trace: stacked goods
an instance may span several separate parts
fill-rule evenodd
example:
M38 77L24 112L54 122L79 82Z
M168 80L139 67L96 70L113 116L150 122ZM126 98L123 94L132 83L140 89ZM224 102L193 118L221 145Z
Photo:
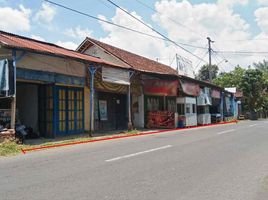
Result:
M5 141L6 140L14 140L15 138L15 130L13 129L3 129L1 130L0 131L0 143Z
M174 128L175 126L175 114L174 112L166 111L151 111L147 113L147 121L146 128Z

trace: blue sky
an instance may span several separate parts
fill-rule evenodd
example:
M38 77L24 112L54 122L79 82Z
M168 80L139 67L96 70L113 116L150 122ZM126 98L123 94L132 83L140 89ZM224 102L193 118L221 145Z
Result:
M252 51L260 50L255 46L263 44L254 39L266 38L268 31L268 4L268 0L194 0L190 1L170 0L148 0L142 1L159 12L157 13L145 7L136 0L114 0L114 2L131 12L148 24L149 24L175 41L205 47L206 43L206 36L209 36L216 41L217 46L217 50L228 50L241 51L248 50ZM87 35L122 48L126 49L153 59L159 58L160 62L172 65L172 54L177 53L189 59L193 62L193 68L198 68L197 64L198 60L187 53L164 42L119 29L119 28L108 26L100 22L47 3L41 0L0 0L0 17L5 20L0 21L0 29L33 38L47 41L70 48L75 48L84 38ZM55 0L53 1L89 14L98 17L105 17L105 19L121 25L126 26L151 34L155 34L118 10L112 5L105 0L81 0L77 1L69 0ZM229 71L235 64L248 65L264 58L263 55L251 55L245 58L232 55L215 55L215 62L220 62L224 56L229 58L230 62L222 67ZM190 51L199 56L203 54L203 50L185 47ZM180 26L171 22L170 17L188 27L189 29ZM248 40L243 43L236 40ZM267 51L264 47L261 51ZM190 32L194 29L196 33Z
M107 35L107 33L102 30L99 23L95 20L52 5L52 6L56 8L57 12L53 21L50 25L54 27L54 29L47 30L46 24L42 25L35 23L33 25L31 32L18 32L19 34L28 35L39 35L50 41L56 41L63 38L68 40L68 37L62 34L60 30L65 29L76 27L78 25L85 29L86 28L93 30L93 36L97 38ZM56 0L53 2L56 2L78 10L89 14L95 16L101 15L105 15L108 19L114 16L115 12L115 8L105 0L89 0L91 1L83 0L78 1L68 0ZM252 33L258 34L260 30L257 25L254 18L254 11L260 6L257 1L251 0L247 6L242 5L238 5L234 7L234 11L247 21L250 24ZM153 24L156 28L162 29L158 25L151 20L152 11L142 5L138 2L134 0L115 0L116 3L130 11L134 11L138 13L147 23ZM16 9L18 9L20 5L24 5L25 7L31 9L33 13L38 12L42 7L43 0L0 0L0 7L10 7ZM209 3L214 3L218 1L212 0L194 0L190 1L192 4ZM146 0L145 3L154 8L154 5L157 0ZM56 29L56 32L53 30ZM162 30L160 31L166 32Z

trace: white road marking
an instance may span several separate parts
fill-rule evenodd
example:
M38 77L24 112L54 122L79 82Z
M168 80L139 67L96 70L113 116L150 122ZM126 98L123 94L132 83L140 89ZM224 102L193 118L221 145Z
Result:
M151 149L144 151L135 153L122 156L106 160L104 161L109 162L116 161L121 159L128 158L136 156L143 154L152 152L165 149L172 147L172 145L167 145L165 146L160 147L152 149Z
M234 129L229 129L231 130L227 130L217 133L219 135L232 132L236 130Z
M253 125L248 125L251 127L258 125L256 124L251 124Z

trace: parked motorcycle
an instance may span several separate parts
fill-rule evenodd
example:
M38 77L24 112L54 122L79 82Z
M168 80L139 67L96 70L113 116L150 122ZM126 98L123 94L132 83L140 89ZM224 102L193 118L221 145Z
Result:
M25 140L28 133L27 134L26 127L23 125L16 125L15 128L15 136L18 140L17 142L21 144L23 144Z

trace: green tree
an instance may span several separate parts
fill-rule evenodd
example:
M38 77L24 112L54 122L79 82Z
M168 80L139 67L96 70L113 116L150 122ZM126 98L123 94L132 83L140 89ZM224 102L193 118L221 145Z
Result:
M257 110L263 113L267 116L268 110L268 91L265 96L264 94L261 98L260 96L259 104L261 104L261 107ZM253 64L253 66L257 69L261 70L264 73L266 81L268 81L268 61L264 60L262 62L258 62Z
M197 77L196 75L196 79L204 81L209 81L209 69L211 72L212 80L216 78L218 74L219 70L218 66L216 65L211 65L211 67L208 65L203 65L198 72Z
M235 87L239 89L240 89L241 85L242 78L244 73L246 70L239 66L237 66L233 71L220 73L218 77L217 78L213 80L213 83L219 86L224 88L229 87Z
M243 75L241 80L241 84L240 86L242 90L247 104L250 112L259 111L257 110L263 109L263 105L265 98L267 94L267 81L264 74L261 70L257 69L247 69Z
M262 70L260 71L267 72L268 74L268 61L264 60L261 62L253 63L253 66L257 69Z

